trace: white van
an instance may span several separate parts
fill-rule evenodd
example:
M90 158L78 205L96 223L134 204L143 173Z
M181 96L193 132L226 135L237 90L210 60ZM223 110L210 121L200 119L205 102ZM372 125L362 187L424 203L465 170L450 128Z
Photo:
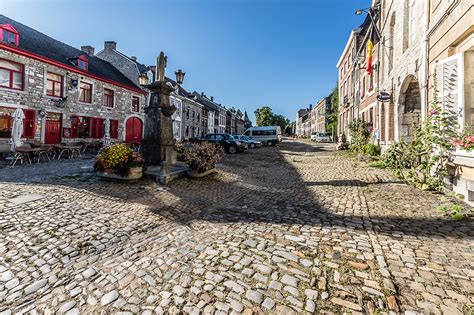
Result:
M273 146L282 141L282 135L280 126L265 126L261 127L252 127L246 130L244 134L251 137L255 140L259 141L263 144L267 145L271 145Z

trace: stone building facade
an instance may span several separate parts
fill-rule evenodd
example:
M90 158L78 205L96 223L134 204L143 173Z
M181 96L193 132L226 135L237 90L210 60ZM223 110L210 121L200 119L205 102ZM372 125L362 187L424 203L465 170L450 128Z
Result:
M381 129L380 144L387 145L396 140L412 141L416 126L420 123L422 116L426 111L427 97L426 81L427 69L427 53L425 40L427 32L427 24L428 14L427 10L428 0L405 0L401 1L389 0L383 0L375 4L381 11L381 17L379 21L380 29L382 35L380 48L382 57L380 66L381 86L381 91L386 91L392 96L390 102L380 103L379 110Z
M202 122L203 118L203 108L204 106L195 100L193 95L189 94L183 101L183 113L184 117L183 130L183 139L188 140L196 138L200 138L203 134Z
M330 97L326 97L322 99L313 107L313 109L311 115L313 127L312 125L312 132L325 133L327 124L328 124L327 115L330 114L331 108Z
M25 112L25 128L23 134L25 140L38 141L44 143L52 143L101 140L104 135L105 118L110 120L110 136L117 141L140 142L143 129L143 105L147 99L145 93L110 64L85 52L54 40L39 32L4 16L0 15L0 27L10 29L19 39L19 44L2 41L0 45L0 59L2 69L0 85L0 141L3 145L2 150L9 149L8 144L11 128L11 115L15 109L20 108ZM44 45L54 49L55 55L49 55L47 51L43 52ZM14 80L7 76L14 73ZM89 47L83 47L90 53Z

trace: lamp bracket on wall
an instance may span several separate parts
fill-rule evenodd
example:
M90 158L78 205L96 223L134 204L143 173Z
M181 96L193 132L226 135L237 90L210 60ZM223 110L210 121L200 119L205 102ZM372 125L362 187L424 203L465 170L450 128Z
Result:
M64 108L66 104L68 97L68 96L61 98L57 100L52 101L55 103L56 107L60 108Z

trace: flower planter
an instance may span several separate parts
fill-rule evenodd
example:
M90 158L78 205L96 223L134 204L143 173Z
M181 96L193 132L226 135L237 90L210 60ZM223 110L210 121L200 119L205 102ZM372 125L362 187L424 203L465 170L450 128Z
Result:
M125 182L136 181L143 177L143 167L132 167L134 168L130 168L130 173L126 176L121 176L117 174L112 170L107 170L103 172L97 172L97 176L99 176L101 180L110 181Z
M188 176L194 178L201 178L217 172L216 168L215 167L203 172L198 172L194 170L188 170L187 173Z

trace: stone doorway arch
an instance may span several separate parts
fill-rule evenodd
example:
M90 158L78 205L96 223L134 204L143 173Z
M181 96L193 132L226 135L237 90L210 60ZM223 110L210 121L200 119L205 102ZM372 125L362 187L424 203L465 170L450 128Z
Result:
M399 139L408 142L413 142L417 127L421 124L421 101L420 86L417 78L413 75L409 75L404 80L400 90L398 106L398 121Z

